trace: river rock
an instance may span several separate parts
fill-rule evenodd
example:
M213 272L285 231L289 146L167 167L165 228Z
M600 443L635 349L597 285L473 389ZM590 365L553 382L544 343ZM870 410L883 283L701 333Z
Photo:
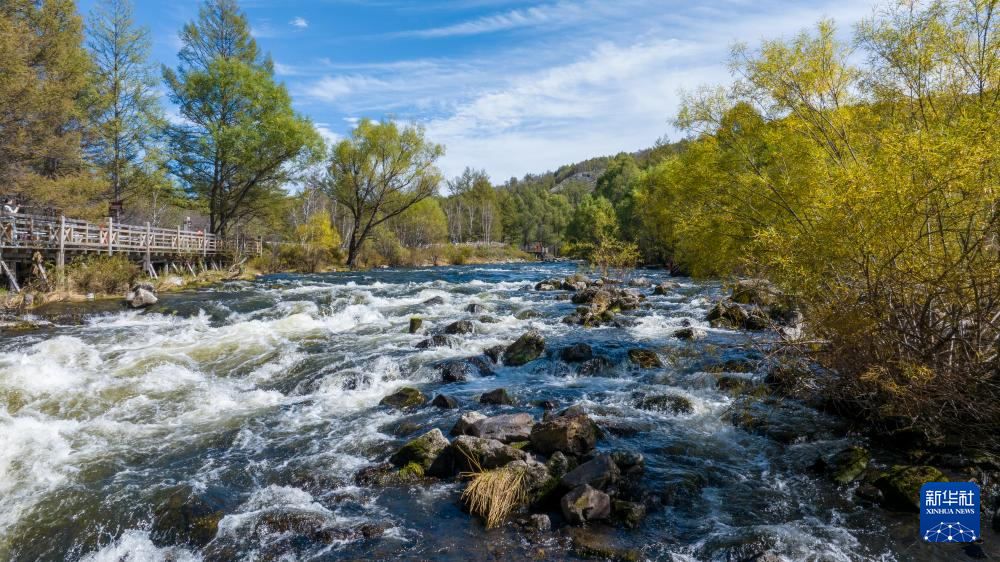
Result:
M463 412L450 432L450 435L454 436L465 435L469 434L475 423L487 419L487 416L475 411Z
M532 309L525 309L519 311L514 315L516 319L521 320L526 320L539 318L544 317L542 313L536 310Z
M589 360L593 357L593 351L590 345L583 343L578 343L562 349L560 353L560 358L567 363L574 363L583 362Z
M492 405L513 405L513 400L504 388L499 388L488 392L481 394L479 401L481 404Z
M919 511L920 499L920 489L926 482L946 482L950 481L938 469L928 466L904 466L898 465L893 467L876 480L874 484L884 494L882 505L890 509L915 512Z
M457 360L450 360L442 363L437 366L438 370L441 371L442 382L464 382L474 375L475 370L473 366L463 361Z
M575 461L572 460L560 451L557 451L551 455L546 463L550 475L556 478L561 478L576 466Z
M552 524L548 515L542 514L533 514L528 517L527 524L527 528L535 532L547 532L551 530Z
M627 528L633 529L639 526L646 515L646 507L642 503L619 500L612 501L611 513L612 519L618 522Z
M648 278L644 277L639 277L631 279L627 282L630 287L636 287L640 288L652 286L652 282Z
M502 357L505 350L505 347L501 345L492 346L484 350L484 354L495 364L499 363Z
M404 387L383 398L379 404L384 406L388 406L397 409L406 409L423 405L427 400L426 396L421 393L418 389L410 387Z
M524 461L528 456L526 452L502 443L498 440L481 438L465 435L454 438L448 453L453 473L473 471L479 468L489 470L505 466L514 461ZM437 474L437 469L431 471ZM471 459L475 459L475 463Z
M504 364L512 366L520 366L532 361L541 356L545 349L545 341L537 331L531 330L523 335L506 349L503 356L503 360Z
M589 521L609 519L611 503L610 497L606 494L587 485L582 485L572 490L561 498L560 504L563 515L571 525L581 525Z
M678 339L688 341L695 341L705 339L708 335L705 330L697 327L687 327L675 331L672 336Z
M729 300L720 300L707 314L706 319L711 322L713 326L752 330L762 330L771 326L770 318L757 306L744 307Z
M454 409L458 407L458 403L456 399L450 396L439 394L432 400L431 404L439 408L446 409Z
M616 482L620 476L620 471L617 465L609 455L601 454L591 460L580 465L563 476L561 483L565 488L572 489L585 485L601 490Z
M673 290L679 287L678 283L670 281L665 281L660 283L654 287L653 294L656 295L667 295Z
M691 400L686 397L676 394L663 394L643 397L636 403L636 407L640 409L674 414L676 415L692 413L694 409Z
M153 522L150 532L150 538L154 544L161 546L183 544L198 548L202 547L214 539L218 531L218 526L224 514L223 510L217 509L193 493L189 487L174 493L155 509Z
M416 463L424 470L428 469L440 453L449 445L448 439L436 428L410 441L390 457L390 462L397 466L403 467L412 463Z
M476 303L471 303L465 307L465 311L471 314L477 314L481 313L484 309L483 305Z
M644 369L657 368L662 368L663 364L655 352L645 349L634 348L627 351L630 362Z
M133 286L126 295L125 298L133 308L144 308L156 304L158 299L155 293L155 289L152 285L143 283Z
M421 304L428 306L436 306L445 304L445 299L440 296L436 296L426 300Z
M457 342L454 337L442 334L438 334L432 336L429 338L418 343L415 347L419 349L427 349L439 347L455 347Z
M408 330L410 334L414 334L418 332L422 326L423 320L418 317L411 317L409 321L409 326Z
M476 437L495 439L505 443L523 442L529 440L532 428L535 422L533 417L525 412L516 414L507 414L495 416L480 420L474 423L467 433Z
M571 455L583 455L588 453L595 447L597 439L597 430L593 421L585 414L570 416L562 416L538 423L533 426L530 438L531 445L534 451L543 454L551 454L559 451Z
M851 446L833 455L827 462L827 469L832 479L841 484L847 484L859 478L868 466L870 459L869 453L865 448L857 446Z
M468 320L460 320L450 324L444 328L443 333L451 335L469 334L474 332L475 328L473 323Z
M779 304L784 298L784 294L771 283L764 279L746 279L744 280L739 280L733 288L732 293L731 300L736 303L769 307Z
M603 376L613 368L614 364L610 359L604 356L597 356L581 363L577 370L577 374L580 376Z
M609 307L612 299L612 294L610 290L599 287L588 287L588 288L573 295L571 301L575 304L585 304L595 306L602 310Z
M600 533L592 528L574 528L566 530L572 542L573 554L578 558L590 560L598 560L612 562L638 562L643 559L641 553L637 549L621 547L616 545L612 536L605 532ZM760 560L753 560L745 558L731 558L743 562L771 562Z

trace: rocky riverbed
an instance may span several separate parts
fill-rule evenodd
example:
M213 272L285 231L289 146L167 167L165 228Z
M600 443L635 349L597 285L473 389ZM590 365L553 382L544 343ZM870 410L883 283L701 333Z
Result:
M776 335L796 336L801 318L779 295L750 283L731 293L718 285L643 271L622 285L579 276L572 264L519 264L270 277L166 296L142 311L106 306L73 319L41 310L24 329L0 339L0 559L35 560L331 560L335 559L482 560L952 560L989 554L995 533L984 516L984 544L930 546L919 539L913 487L931 478L975 479L984 490L984 513L993 508L995 464L990 455L891 451L824 410L793 366L770 355ZM510 471L525 495L496 529L469 509L462 492L481 471Z

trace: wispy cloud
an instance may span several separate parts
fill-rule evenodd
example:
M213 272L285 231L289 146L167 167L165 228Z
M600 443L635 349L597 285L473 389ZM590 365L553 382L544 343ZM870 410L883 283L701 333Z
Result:
M416 37L433 38L487 34L519 28L535 27L542 25L557 24L564 25L590 16L594 13L589 9L591 2L570 2L564 1L494 14L481 17L445 26L406 32L403 34Z
M309 27L309 22L305 18L301 17L296 17L290 21L289 25L300 29L304 29Z

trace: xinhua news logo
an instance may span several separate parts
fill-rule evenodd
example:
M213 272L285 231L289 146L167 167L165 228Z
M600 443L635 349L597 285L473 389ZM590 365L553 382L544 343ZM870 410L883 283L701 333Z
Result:
M922 486L920 494L920 525L922 538L928 542L954 542L963 543L972 542L980 537L980 490L977 484L966 482L947 483L943 482L929 482Z

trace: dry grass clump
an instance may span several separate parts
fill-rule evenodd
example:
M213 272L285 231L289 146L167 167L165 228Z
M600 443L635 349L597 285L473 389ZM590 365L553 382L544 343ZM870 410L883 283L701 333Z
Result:
M460 473L461 477L471 479L462 496L462 500L468 504L471 512L485 518L487 529L498 527L512 511L528 502L528 489L525 471L517 468L505 467L484 471L475 458L469 457L470 463L473 467L473 471Z

